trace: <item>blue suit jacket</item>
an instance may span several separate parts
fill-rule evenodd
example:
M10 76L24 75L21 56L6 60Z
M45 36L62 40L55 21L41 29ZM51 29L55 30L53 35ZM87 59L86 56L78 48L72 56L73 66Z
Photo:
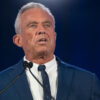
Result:
M77 67L63 62L60 60L58 60L58 84L56 100L100 100L100 83L96 76L92 73ZM0 95L0 100L33 100L31 93L29 87L25 72L24 72L20 78L18 79L2 93ZM9 82L10 81L20 73L21 73L23 69L22 60L19 63L11 67L6 70L1 72L0 75L0 90L6 86Z

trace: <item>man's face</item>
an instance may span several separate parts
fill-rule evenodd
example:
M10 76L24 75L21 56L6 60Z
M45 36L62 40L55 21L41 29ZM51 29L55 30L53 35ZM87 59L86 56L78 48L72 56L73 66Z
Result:
M33 9L34 8L30 9L24 12L21 16L21 21L20 25L21 29L21 33L19 34L20 36L20 47L22 47L23 48L26 55L29 53L32 54L37 54L41 53L40 54L44 52L45 53L47 53L53 55L55 49L56 35L54 28L54 23L53 19L48 13L43 10L39 8L35 8Z

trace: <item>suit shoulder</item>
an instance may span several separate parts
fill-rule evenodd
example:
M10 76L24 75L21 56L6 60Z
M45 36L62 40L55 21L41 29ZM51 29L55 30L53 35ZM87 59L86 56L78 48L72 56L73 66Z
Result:
M0 78L7 76L13 72L14 71L14 67L12 66L0 72Z
M96 75L92 72L77 66L67 63L63 61L61 61L61 63L63 67L63 69L72 71L80 75L82 75L80 74L92 76Z
M10 67L0 72L0 91L3 87L7 86L6 85L9 81L9 79L10 81L13 75L14 70L15 70L13 66Z
M21 65L19 64L20 63L16 64L12 66L11 66L8 68L0 72L0 84L2 84L3 83L4 85L4 81L5 83L9 81L7 80L10 80L14 77L20 72L20 68L17 68Z

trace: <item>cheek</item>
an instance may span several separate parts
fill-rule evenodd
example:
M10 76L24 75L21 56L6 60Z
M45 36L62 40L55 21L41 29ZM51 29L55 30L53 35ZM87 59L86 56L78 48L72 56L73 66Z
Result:
M56 36L53 34L51 37L51 45L55 45L56 40Z
M32 35L28 34L26 35L24 35L22 39L23 44L27 45L28 44L32 41Z
M53 32L52 37L53 41L56 41L56 34L57 33Z

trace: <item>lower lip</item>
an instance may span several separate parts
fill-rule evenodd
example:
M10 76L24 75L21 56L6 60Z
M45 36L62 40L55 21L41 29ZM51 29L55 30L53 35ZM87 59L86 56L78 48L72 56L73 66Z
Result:
M48 42L46 41L40 41L37 43L42 44L46 44Z

